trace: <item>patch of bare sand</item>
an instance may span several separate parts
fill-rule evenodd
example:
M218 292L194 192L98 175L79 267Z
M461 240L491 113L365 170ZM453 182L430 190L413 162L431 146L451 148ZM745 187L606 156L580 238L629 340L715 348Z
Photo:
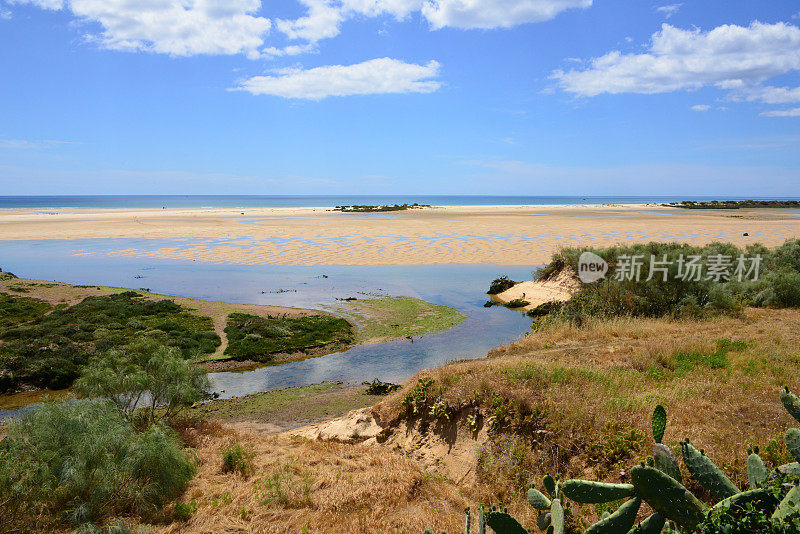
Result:
M516 284L507 290L495 296L497 300L505 304L518 299L530 303L517 309L530 310L542 304L549 302L564 302L570 299L571 295L582 287L571 269L564 269L556 276L548 280L524 281Z

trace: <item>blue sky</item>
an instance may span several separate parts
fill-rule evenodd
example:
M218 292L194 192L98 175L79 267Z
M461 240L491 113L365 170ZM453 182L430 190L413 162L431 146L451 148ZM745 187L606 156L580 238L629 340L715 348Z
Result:
M702 195L800 196L800 2L709 1L663 2L600 0L147 0L0 0L0 185L4 194L371 194Z

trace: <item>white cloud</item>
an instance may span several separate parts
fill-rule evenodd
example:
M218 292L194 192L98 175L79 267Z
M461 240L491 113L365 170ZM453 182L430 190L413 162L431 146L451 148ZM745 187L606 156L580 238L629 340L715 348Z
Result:
M690 108L692 111L701 112L705 112L711 109L711 106L706 104L701 104L699 105L695 105Z
M277 28L291 39L295 40L300 39L313 42L326 38L334 37L339 34L340 23L345 19L345 14L341 8L333 6L326 0L300 0L300 2L308 8L308 15L294 20L277 19L276 24Z
M523 24L550 20L565 10L591 7L593 0L298 0L308 8L307 15L295 20L277 20L276 26L291 39L302 39L313 42L338 35L343 21L356 16L374 17L388 15L400 20L415 12L419 12L427 21L432 29L450 28L475 29L507 28Z
M139 2L128 0L70 0L69 8L75 16L84 21L97 23L103 28L99 34L86 34L87 39L109 49L135 51L147 51L180 56L203 54L246 54L250 57L259 57L259 51L271 26L269 19L253 15L261 8L261 0L148 0ZM18 3L31 3L45 9L60 9L65 7L63 0L12 0Z
M579 8L589 8L593 0L433 0L427 0L422 8L422 12L433 28L451 27L468 29L475 28L489 29L494 28L506 28L526 23L538 22L550 20L565 10Z
M33 5L39 8L49 10L59 10L63 8L64 4L64 0L7 0L8 3L12 5L28 4Z
M352 65L335 65L319 67L305 70L298 68L277 70L275 76L255 76L243 81L235 90L243 90L255 95L272 95L288 98L318 100L331 96L340 96L397 93L428 93L436 91L441 86L440 82L433 80L439 73L439 63L432 61L425 65L411 64L389 58L379 58Z
M10 10L4 8L4 7L0 6L0 19L5 20L9 20L12 18L12 14Z
M760 115L764 117L800 117L800 106L799 108L795 108L780 110L774 110L760 113Z
M590 67L584 70L556 71L551 75L564 90L583 96L595 96L600 94L637 93L649 94L696 89L710 85L733 90L759 84L768 78L800 69L800 29L787 23L766 24L754 22L748 27L724 25L707 32L699 30L683 30L664 23L661 32L654 33L647 54L624 54L614 51L591 61Z
M800 102L800 87L794 88L766 86L746 88L739 95L733 95L734 100L758 101L769 104L787 104Z
M668 19L678 12L683 4L679 3L680 4L673 4L656 7L656 11L663 14L666 19Z

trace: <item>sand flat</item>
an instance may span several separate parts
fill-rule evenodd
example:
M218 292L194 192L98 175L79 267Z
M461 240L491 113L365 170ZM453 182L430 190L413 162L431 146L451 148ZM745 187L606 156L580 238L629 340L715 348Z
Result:
M545 205L536 206L453 206L411 211L358 214L333 212L324 207L298 208L62 209L0 209L0 240L85 239L130 238L145 239L149 246L133 249L130 244L101 252L93 250L81 254L106 254L224 263L257 264L331 264L354 265L463 263L491 263L525 265L545 263L558 247L656 241L679 241L697 245L717 241L727 241L742 245L757 242L777 247L787 239L800 236L800 213L795 210L686 210L650 205Z

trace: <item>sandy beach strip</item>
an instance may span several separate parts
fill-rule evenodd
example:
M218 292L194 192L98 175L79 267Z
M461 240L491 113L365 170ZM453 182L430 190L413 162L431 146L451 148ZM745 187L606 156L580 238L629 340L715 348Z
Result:
M527 265L544 263L559 247L657 241L677 241L700 245L718 240L742 245L759 242L771 247L800 236L800 213L796 210L685 210L652 205L543 205L535 206L449 206L421 210L357 214L334 212L325 207L289 208L75 209L0 209L0 240L92 239L100 240L134 238L145 243L103 241L77 253L118 255L224 263L257 264L337 264L348 265L489 263Z

